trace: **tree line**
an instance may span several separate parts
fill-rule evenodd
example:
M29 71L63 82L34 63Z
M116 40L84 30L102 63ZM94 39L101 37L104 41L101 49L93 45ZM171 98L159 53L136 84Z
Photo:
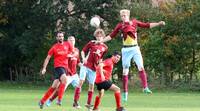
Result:
M131 10L131 16L142 21L150 22L163 20L166 22L166 26L153 29L138 29L139 43L144 59L144 64L148 73L150 83L154 84L155 83L164 86L169 86L178 87L184 84L191 86L198 86L194 88L200 89L200 82L199 84L200 73L200 4L199 0L187 1L189 0L176 0L176 3L164 3L159 5L159 7L152 7L151 0L142 1L134 0L55 0L1 0L0 5L0 80L5 80L21 82L28 82L26 81L36 82L46 80L46 81L50 80L53 68L52 67L52 60L48 68L49 77L44 79L40 77L39 73L41 66L49 48L55 41L55 35L56 31L61 30L66 32L66 37L70 35L75 35L76 39L76 46L81 50L82 48L89 40L94 39L92 35L95 29L88 24L92 16L97 15L101 17L101 26L108 35L120 20L119 14L119 10L123 8L127 8ZM120 50L122 46L120 37L117 37L116 39L110 42L106 43L109 47L109 51L106 57L107 57L115 50ZM120 80L122 69L120 62L115 69L113 79L117 76L116 81ZM132 67L130 74L135 80L138 72Z

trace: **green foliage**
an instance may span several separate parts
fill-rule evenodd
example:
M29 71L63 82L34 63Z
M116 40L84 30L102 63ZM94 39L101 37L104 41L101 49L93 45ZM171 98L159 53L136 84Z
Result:
M165 7L161 7L159 15L164 17L167 23L165 27L164 27L157 34L157 32L149 35L150 37L150 41L145 44L145 55L147 63L147 66L154 72L152 73L157 73L159 77L165 76L165 81L161 81L166 85L169 85L169 83L173 84L175 80L181 80L190 83L193 79L197 80L199 79L194 79L198 76L199 58L200 51L199 44L200 40L199 35L199 26L197 26L199 17L199 12L200 4L195 2L196 3L192 3L188 1L180 1L176 4L172 4Z
M200 77L200 22L200 4L199 0L187 1L189 0L176 0L176 3L172 3L160 4L160 6L156 8L152 7L150 0L101 0L34 0L0 0L0 51L1 49L0 58L0 80L31 81L39 81L43 80L48 81L48 79L41 78L38 76L40 68L46 55L48 50L55 41L55 31L62 30L66 32L66 36L71 35L76 35L76 46L81 50L84 45L93 38L93 33L95 29L88 24L91 17L97 15L102 18L102 22L101 26L108 35L111 31L120 20L119 14L119 10L123 8L131 9L131 16L142 21L153 22L157 22L163 19L166 23L166 26L149 29L138 29L139 42L143 56L146 69L149 74L150 81L158 81L163 85L174 85L178 82L192 85L192 82L198 81ZM115 49L120 51L122 42L119 36L114 40L106 44L109 46L109 53L104 57L108 57ZM119 63L114 71L120 78L122 70L121 63ZM48 66L48 78L51 78L51 75L53 67L52 62ZM138 72L134 69L130 69L133 74Z
M89 40L93 39L93 34L94 28L89 26L89 21L93 15L98 15L104 18L111 18L107 21L112 20L112 15L116 13L110 9L117 7L115 6L116 2L114 1L106 1L98 0L100 1L75 0L69 1L65 0L61 1L43 0L28 0L30 1L22 0L13 0L11 1L1 1L0 14L1 19L0 20L1 27L0 34L0 49L2 53L0 55L0 66L2 70L0 72L2 76L0 79L7 79L21 81L33 81L38 80L38 73L48 50L55 40L54 39L55 32L60 28L66 32L66 36L71 35L75 35L77 38L77 46L81 49ZM57 24L59 19L61 20L61 24ZM52 65L50 63L50 69L52 69ZM62 25L62 27L56 26L58 25Z
M39 59L35 57L40 57L45 47L43 47L43 43L47 41L45 37L47 33L52 31L53 30L55 26L52 19L50 14L43 10L46 7L38 7L36 1L4 1L4 3L1 7L1 13L5 16L6 16L8 22L5 24L1 24L2 29L1 27L0 33L2 33L2 39L0 39L1 46L0 49L2 51L1 56L2 61L1 61L0 65L2 68L1 73L3 73L7 75L12 74L13 78L11 79L15 79L18 80L20 75L21 75L25 78L20 78L22 81L25 79L26 75L32 80L32 78L31 78L35 73L35 69L39 70L38 69L38 66L42 65L40 64L41 58L39 61L35 61ZM31 64L35 62L38 64ZM3 77L9 78L10 77L6 76ZM45 5L49 2L45 3L43 4Z

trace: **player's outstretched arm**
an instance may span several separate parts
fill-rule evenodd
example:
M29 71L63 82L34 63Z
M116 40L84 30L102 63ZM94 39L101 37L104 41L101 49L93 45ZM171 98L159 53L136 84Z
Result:
M109 35L107 36L102 40L101 41L95 40L91 40L97 44L99 43L103 43L111 40L112 39Z
M109 35L105 37L101 42L106 42L111 40L112 39Z
M164 26L165 24L165 22L163 21L159 21L161 22L154 23L150 23L150 28L151 28L159 26Z
M48 64L51 57L52 56L48 55L45 60L43 64L42 71L41 69L41 74L44 75L46 71L46 68Z
M79 62L81 63L78 63L79 68L80 67L83 66L83 63Z
M83 63L83 64L87 62L87 58L84 51L81 51L81 55Z

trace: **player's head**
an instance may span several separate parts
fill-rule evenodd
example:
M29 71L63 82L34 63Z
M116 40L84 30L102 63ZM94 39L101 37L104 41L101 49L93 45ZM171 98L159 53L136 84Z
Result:
M112 59L114 63L116 63L120 61L121 56L120 52L116 51L115 51L112 56Z
M75 37L73 36L69 36L68 39L69 42L74 46L75 46Z
M103 29L98 28L98 29L95 30L94 35L96 39L97 40L101 40L105 37L105 33Z
M120 16L122 21L124 22L128 22L130 17L130 10L126 9L122 9L121 11L120 9Z
M62 31L58 32L56 38L57 42L62 43L64 40L64 32L60 32Z

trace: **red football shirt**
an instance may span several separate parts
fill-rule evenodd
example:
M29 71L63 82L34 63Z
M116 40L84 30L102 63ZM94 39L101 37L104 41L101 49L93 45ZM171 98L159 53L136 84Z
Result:
M128 35L132 37L137 38L136 35L137 37L137 28L138 26L144 28L150 28L150 23L146 23L139 21L135 19L134 19L129 22L124 22L126 23L121 22L117 24L117 25L112 32L111 31L110 37L113 38L118 34L118 32L122 31L123 37L125 40L127 36Z
M105 80L110 80L111 77L114 64L114 61L113 63L112 58L109 58L103 61L103 73L105 77ZM96 78L95 83L99 83L103 82L101 78L100 69L100 68L98 65L96 72Z
M77 67L78 63L80 63L79 50L76 48L74 48L74 50L72 54L75 56L69 58L68 61L69 65L68 66L70 71L69 72L69 73L72 77L75 73L76 75Z
M67 55L72 52L73 48L71 44L67 41L63 41L65 42L62 44L58 43L54 44L48 52L48 55L51 56L53 55L54 59L54 68L59 67L65 67L63 68L68 69L68 60Z
M83 52L88 53L89 51L89 56L86 64L83 65L93 70L94 71L96 71L96 66L97 66L100 59L102 59L104 54L108 51L108 47L103 43L101 43L97 44L91 41L89 43L85 45L82 51L85 51Z

